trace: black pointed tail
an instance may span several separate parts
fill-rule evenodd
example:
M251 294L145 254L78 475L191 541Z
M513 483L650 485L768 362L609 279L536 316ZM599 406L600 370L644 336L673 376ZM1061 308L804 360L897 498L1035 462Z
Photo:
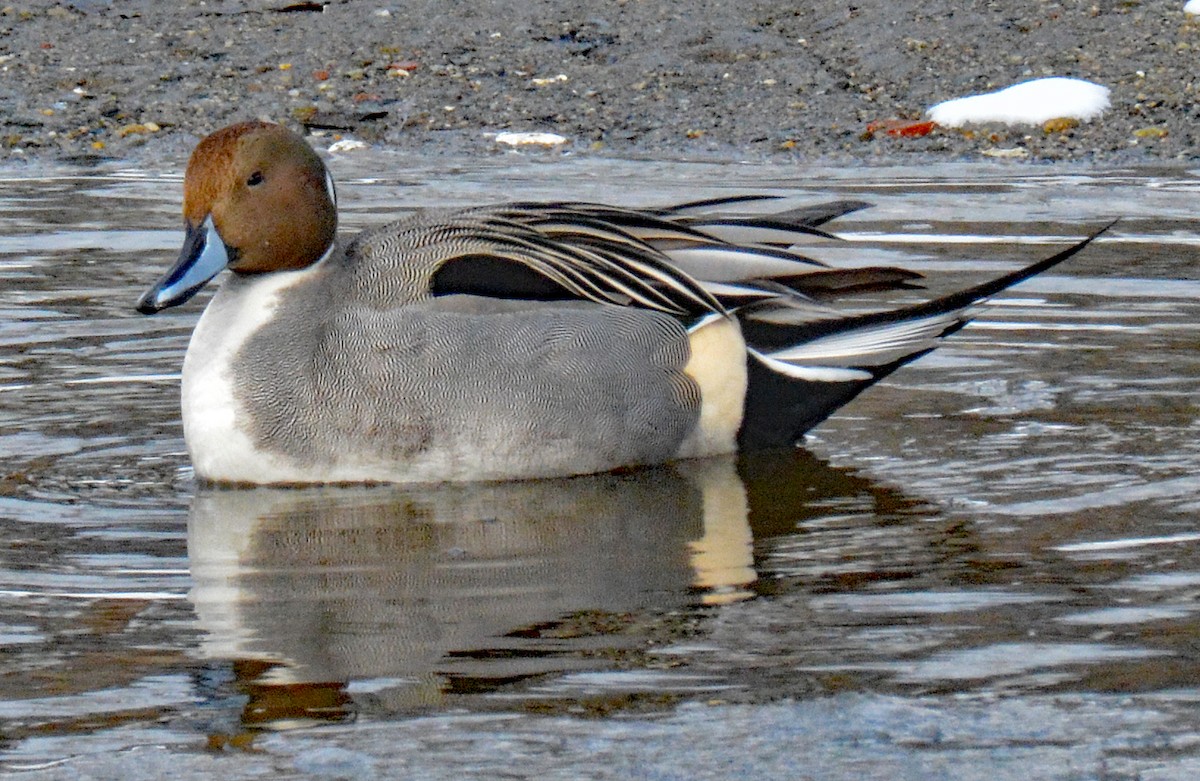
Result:
M751 316L741 322L748 344L762 356L749 358L749 383L739 444L743 450L791 447L808 431L869 387L902 366L933 350L941 339L961 329L970 320L968 309L1015 285L1056 266L1077 254L1111 227L1116 221L1100 228L1080 242L1045 259L976 286L922 303L885 311L793 324L757 322ZM835 371L826 380L820 371L831 351L818 348L835 340L843 347L848 343L862 352L838 353L831 365L858 371L859 377L840 378ZM911 344L911 352L897 351L896 344ZM810 345L812 354L823 358L805 358L804 351Z

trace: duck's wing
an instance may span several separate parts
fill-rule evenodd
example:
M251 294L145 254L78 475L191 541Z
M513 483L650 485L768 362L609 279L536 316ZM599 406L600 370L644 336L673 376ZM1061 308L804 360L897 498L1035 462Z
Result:
M339 256L356 300L380 307L403 305L431 297L465 294L505 300L575 300L647 309L685 318L727 312L719 300L696 278L673 265L670 258L645 237L650 235L699 240L699 233L642 212L623 212L620 220L610 218L607 207L546 204L513 204L463 210L431 210L363 233Z
M514 299L577 299L649 309L684 317L726 311L718 299L696 278L676 266L656 244L660 241L709 242L702 234L647 213L585 204L515 204L460 214L451 230L458 234L455 251L441 259L430 281L430 292L436 296L462 293Z
M746 304L779 298L823 297L866 288L906 286L921 275L898 268L835 269L801 254L790 247L815 235L829 237L814 226L854 208L862 208L861 202L844 202L753 217L704 216L704 210L753 199L732 197L646 211L583 203L518 203L446 214L440 223L423 228L442 248L428 282L431 295L468 294L527 300L579 299L651 309L686 318L724 312Z

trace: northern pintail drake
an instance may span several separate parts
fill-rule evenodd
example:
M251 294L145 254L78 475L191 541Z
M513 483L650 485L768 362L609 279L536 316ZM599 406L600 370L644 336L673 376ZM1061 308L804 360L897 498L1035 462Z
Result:
M582 474L753 449L793 447L803 434L876 381L930 350L967 322L973 305L1074 255L1090 238L1042 261L956 294L882 312L846 314L830 307L827 300L851 288L905 286L920 275L895 268L837 269L806 258L789 249L829 220L866 204L841 202L762 216L713 216L761 196L742 196L643 211L586 203L520 203L419 213L338 243L335 188L323 162L301 137L279 125L247 121L205 137L189 160L184 183L186 235L178 262L142 296L136 308L146 314L183 303L226 267L231 271L195 327L183 365L182 410L185 436L198 480L219 483L416 482L518 479Z

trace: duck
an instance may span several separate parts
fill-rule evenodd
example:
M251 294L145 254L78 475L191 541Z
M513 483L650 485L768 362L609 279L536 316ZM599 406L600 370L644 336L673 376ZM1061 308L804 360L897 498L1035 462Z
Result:
M249 120L203 137L188 160L183 185L184 238L178 259L140 298L135 308L145 315L183 304L223 271L229 270L194 327L183 361L181 399L184 436L198 482L221 485L499 481L575 476L740 452L795 448L806 433L868 387L934 348L965 325L986 299L1077 254L1104 229L1042 260L973 287L923 302L867 312L837 308L836 298L854 291L918 287L920 274L897 267L836 268L809 258L796 249L805 242L834 239L825 223L869 204L843 200L762 214L774 196L749 194L642 209L584 202L517 202L419 211L344 240L338 236L336 187L325 163L304 138L281 124Z

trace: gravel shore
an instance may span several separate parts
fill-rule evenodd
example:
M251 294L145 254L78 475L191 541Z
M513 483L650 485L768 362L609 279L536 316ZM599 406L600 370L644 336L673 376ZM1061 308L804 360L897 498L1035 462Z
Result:
M472 0L457 3L381 0L160 2L156 0L34 0L0 8L0 159L57 161L183 157L199 137L229 122L258 116L317 133L423 154L495 154L503 149L494 136L501 131L547 131L567 138L558 151L627 157L917 162L928 157L969 159L991 157L1132 164L1195 160L1199 154L1200 18L1183 13L1183 0L1048 2L1034 0L886 2L882 0L814 0L808 3L624 0L594 4L556 0ZM909 138L867 132L870 122L918 118L935 102L1047 75L1074 76L1111 87L1113 107L1097 121L1049 132L1041 127L986 126Z

